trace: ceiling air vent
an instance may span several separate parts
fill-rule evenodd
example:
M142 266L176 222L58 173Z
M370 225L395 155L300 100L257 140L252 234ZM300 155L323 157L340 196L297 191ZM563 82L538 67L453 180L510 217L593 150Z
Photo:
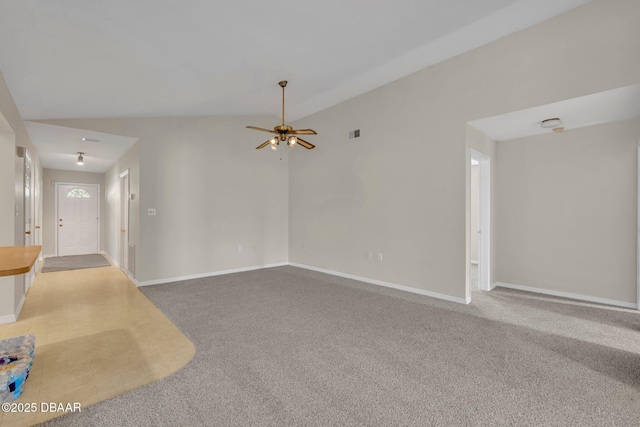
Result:
M350 131L349 134L349 139L359 138L360 136L360 129L355 129L357 130Z

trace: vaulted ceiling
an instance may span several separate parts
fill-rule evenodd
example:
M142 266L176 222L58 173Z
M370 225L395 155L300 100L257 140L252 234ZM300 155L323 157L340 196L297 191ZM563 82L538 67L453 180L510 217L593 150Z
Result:
M225 115L279 114L279 80L288 79L287 103L288 119L299 118L380 86L430 65L479 46L589 2L585 0L327 0L320 1L276 0L212 1L208 0L20 0L0 3L0 68L23 118L32 119Z

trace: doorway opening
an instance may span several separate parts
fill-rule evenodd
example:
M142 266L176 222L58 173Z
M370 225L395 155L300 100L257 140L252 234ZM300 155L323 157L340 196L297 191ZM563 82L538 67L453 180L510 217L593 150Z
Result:
M491 170L490 157L478 151L470 149L470 172L469 176L470 182L469 186L470 190L468 247L469 251L468 257L470 264L468 268L469 276L468 280L470 291L475 290L490 291L490 249L491 232L490 225L490 183Z

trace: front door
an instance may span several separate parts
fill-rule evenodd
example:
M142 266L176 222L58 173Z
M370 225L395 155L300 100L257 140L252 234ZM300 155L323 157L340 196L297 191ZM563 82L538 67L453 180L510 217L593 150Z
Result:
M57 199L58 199L56 228L58 232L58 256L89 254L98 253L99 219L99 186L83 184L57 184Z

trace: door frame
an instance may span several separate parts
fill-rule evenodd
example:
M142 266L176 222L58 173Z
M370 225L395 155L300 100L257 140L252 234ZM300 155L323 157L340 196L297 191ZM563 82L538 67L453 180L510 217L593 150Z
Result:
M126 273L130 273L129 268L129 247L130 215L130 171L127 169L119 175L120 181L120 201L119 224L119 247L120 245L119 258L120 268ZM123 232L125 219L124 217L125 211L127 216L127 227L125 232ZM128 187L125 190L125 181Z
M491 291L491 187L491 157L474 149L470 149L470 159L475 160L479 163L478 179L479 191L479 218L478 223L480 230L478 241L478 290ZM467 259L470 260L471 256L470 239L470 235L467 236L468 246L468 252ZM470 227L470 214L471 208L469 203L469 223L468 228L470 233L475 232ZM471 162L469 161L467 167L471 168ZM469 182L471 175L469 172Z
M55 181L54 198L54 215L52 227L55 231L54 233L55 255L59 257L58 238L58 229L59 207L58 200L59 186L63 185L88 186L97 188L97 204L98 202L97 211L98 216L97 225L97 244L96 253L100 253L101 241L101 191L100 184L92 184L68 182L59 182Z
M23 220L25 234L24 235L23 245L27 246L36 245L34 222L34 210L33 206L34 196L33 171L35 167L33 160L28 149L24 148L23 155L22 183L23 199L23 210L24 216ZM36 269L34 267L24 275L24 289L25 293L32 285L35 275Z
M637 223L637 255L636 253L637 261L637 294L636 309L640 311L640 140L639 138L637 151L638 162L637 166L638 182L638 189L637 187L638 194L637 199L638 209L637 216L638 214Z

